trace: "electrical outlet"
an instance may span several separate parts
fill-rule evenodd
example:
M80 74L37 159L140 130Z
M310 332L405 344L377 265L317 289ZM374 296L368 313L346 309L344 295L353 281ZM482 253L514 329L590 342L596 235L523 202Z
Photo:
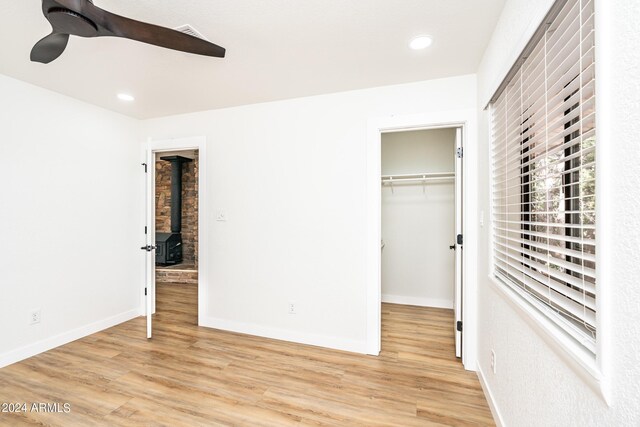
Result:
M32 310L29 314L29 324L32 325L39 323L40 323L41 319L41 309L35 309L37 310Z
M495 373L496 375L496 355L494 350L492 348L491 353L491 357L490 361L491 365L491 369L494 375Z
M296 306L295 302L289 302L288 305L288 314L297 314L296 307Z

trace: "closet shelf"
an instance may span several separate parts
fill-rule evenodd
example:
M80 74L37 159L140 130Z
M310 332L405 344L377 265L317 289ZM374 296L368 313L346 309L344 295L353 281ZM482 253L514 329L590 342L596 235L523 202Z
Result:
M415 174L393 175L382 175L382 185L391 185L395 183L421 182L425 183L433 181L440 181L455 180L455 172L441 172L437 173L423 173Z

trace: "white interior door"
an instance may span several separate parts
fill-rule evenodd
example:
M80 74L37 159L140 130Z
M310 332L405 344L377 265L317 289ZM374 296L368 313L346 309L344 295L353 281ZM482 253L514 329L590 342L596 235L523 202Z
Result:
M462 357L462 293L463 273L462 268L463 246L463 230L462 226L463 198L463 189L462 185L463 179L463 169L462 165L463 159L462 136L462 128L456 128L456 147L455 170L455 263L455 279L454 302L454 321L455 341L456 357Z
M153 199L154 195L154 189L153 174L155 162L153 161L154 153L150 150L147 154L147 159L144 165L145 169L145 246L141 248L145 253L145 288L144 288L147 330L147 338L152 338L152 317L153 313L152 298L154 288L155 274L155 233L153 233L154 227L151 227L154 219L153 210L154 203Z

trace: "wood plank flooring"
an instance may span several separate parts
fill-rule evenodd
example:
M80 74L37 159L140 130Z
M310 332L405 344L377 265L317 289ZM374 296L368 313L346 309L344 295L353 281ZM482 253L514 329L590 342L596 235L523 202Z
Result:
M67 403L71 405L69 413L59 412L0 413L0 426L38 425L67 426L105 425L110 426L286 426L290 425L431 426L495 425L475 374L465 371L454 355L452 311L383 304L383 350L380 357L372 357L197 327L196 285L159 285L153 340L145 340L145 319L139 318L31 358L0 370L0 402L28 403Z

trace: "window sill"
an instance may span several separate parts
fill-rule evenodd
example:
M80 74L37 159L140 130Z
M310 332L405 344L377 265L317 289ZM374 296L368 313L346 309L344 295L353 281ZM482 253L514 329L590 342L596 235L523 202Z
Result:
M545 342L577 375L588 386L609 406L609 396L602 370L594 359L554 324L530 304L492 274L488 277L492 289L506 301L514 310L517 315L526 322L536 334L542 338Z

